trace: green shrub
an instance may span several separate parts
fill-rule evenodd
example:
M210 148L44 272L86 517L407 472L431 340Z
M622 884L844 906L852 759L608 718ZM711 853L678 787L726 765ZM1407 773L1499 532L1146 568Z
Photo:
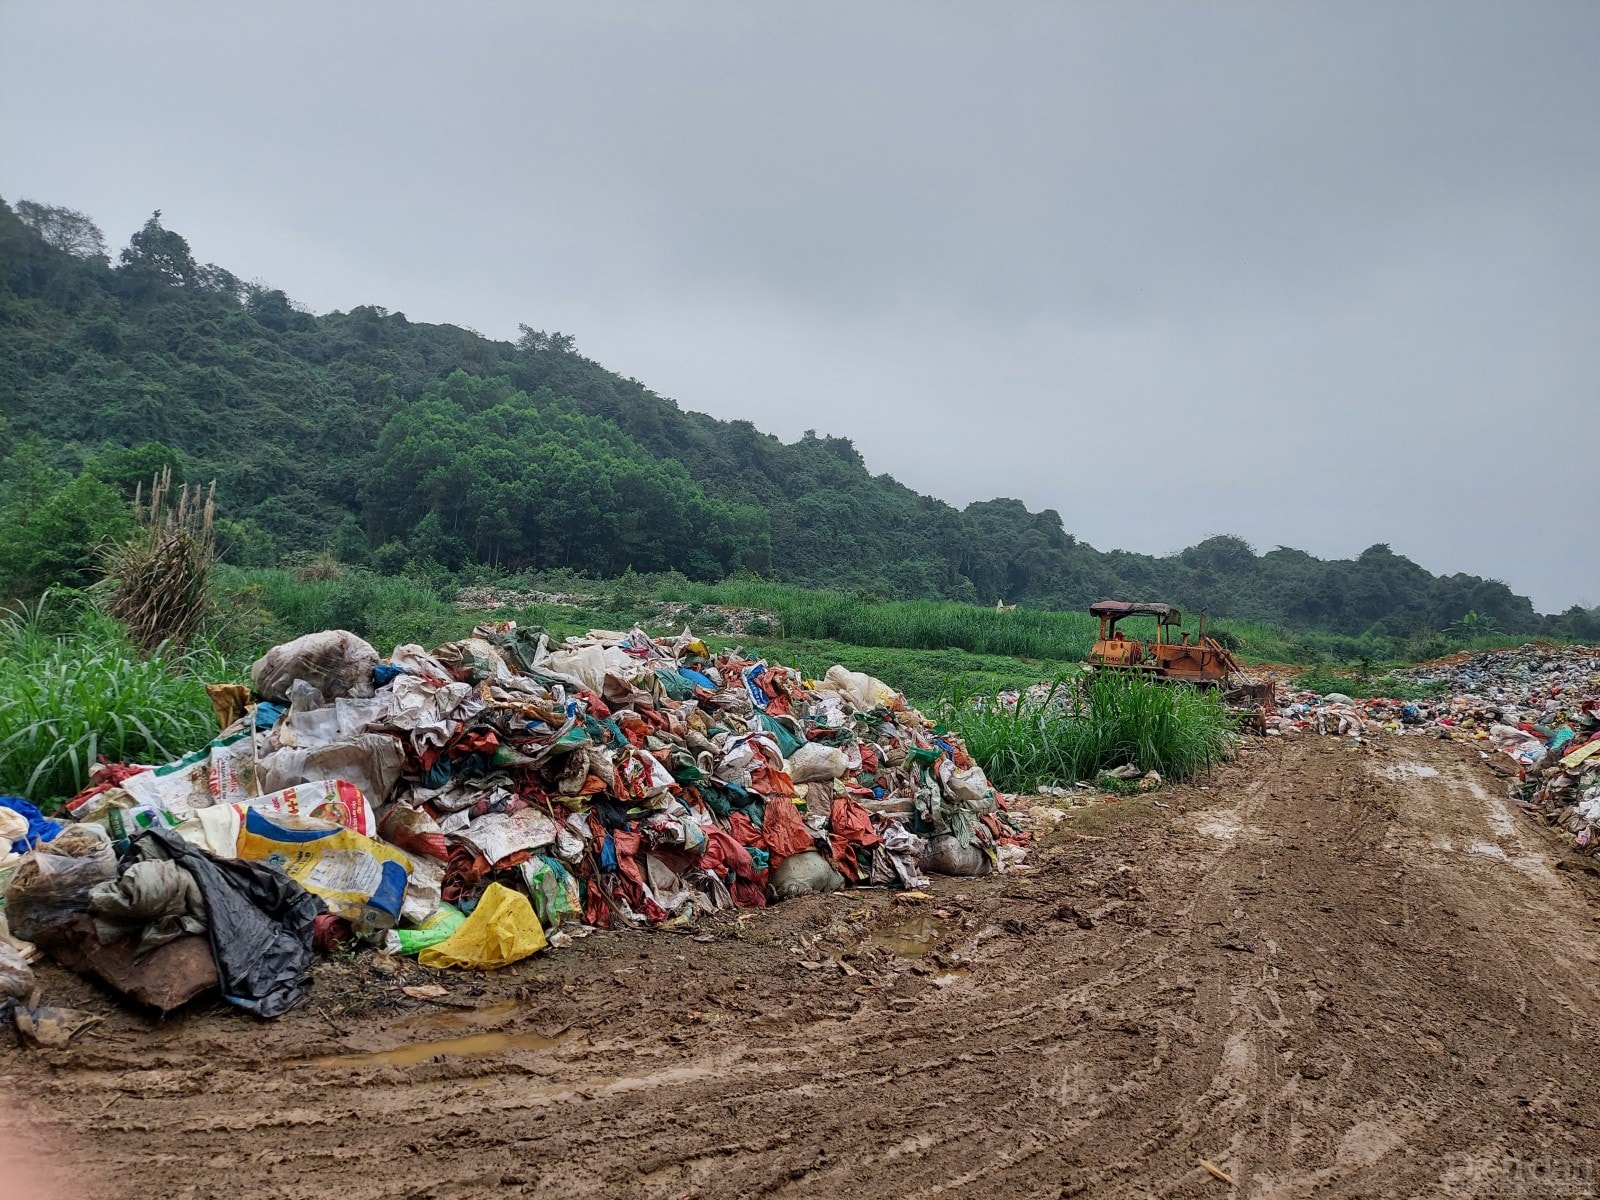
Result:
M34 599L54 587L80 588L91 585L98 576L95 559L102 544L128 536L134 526L131 508L114 487L88 472L74 476L50 466L36 443L26 442L14 448L0 465L0 599Z

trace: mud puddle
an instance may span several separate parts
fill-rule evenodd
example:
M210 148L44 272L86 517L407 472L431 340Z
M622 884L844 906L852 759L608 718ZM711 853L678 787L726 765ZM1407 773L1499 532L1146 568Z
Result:
M918 916L874 930L867 938L871 943L899 957L912 959L921 958L947 933L948 925L932 916Z
M367 1066L376 1067L387 1066L412 1067L441 1056L472 1057L494 1056L518 1050L551 1048L564 1040L563 1035L549 1036L532 1033L514 1033L495 1031L454 1038L409 1043L387 1050L323 1056L300 1060L296 1065L309 1065L321 1069L336 1069Z

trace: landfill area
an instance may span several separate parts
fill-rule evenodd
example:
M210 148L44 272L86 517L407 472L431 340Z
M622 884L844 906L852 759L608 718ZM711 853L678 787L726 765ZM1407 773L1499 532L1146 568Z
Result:
M17 1039L1 1053L17 1099L15 1169L44 1195L184 1196L789 1195L1490 1195L1535 1162L1571 1173L1600 1154L1591 1048L1600 1032L1600 878L1594 820L1600 807L1600 658L1579 648L1523 647L1418 667L1406 677L1427 700L1360 699L1277 683L1230 762L1201 780L1118 794L1068 784L1025 797L997 795L962 745L883 683L838 666L819 681L680 637L615 632L554 645L507 625L482 625L470 640L388 656L338 630L276 648L256 664L251 687L214 688L219 736L173 764L112 764L55 819L5 800L7 942L0 965Z

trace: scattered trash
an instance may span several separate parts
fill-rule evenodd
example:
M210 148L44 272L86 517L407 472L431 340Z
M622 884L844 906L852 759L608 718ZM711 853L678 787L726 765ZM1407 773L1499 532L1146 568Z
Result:
M426 1000L437 999L449 995L449 989L441 985L434 984L405 986L401 989L404 994L414 999Z
M380 949L387 953L414 956L430 946L435 946L451 937L467 919L466 915L449 904L441 904L438 910L414 929L400 929L387 932L380 943Z
M18 1032L26 1045L37 1047L58 1048L66 1045L103 1018L97 1015L70 1009L45 1006L28 1007L19 1003L14 1009L13 1018Z
M1206 1159L1200 1159L1200 1166L1215 1178L1231 1186L1235 1185L1235 1181L1229 1174L1216 1164Z
M8 941L0 940L0 998L8 997L22 1000L31 996L35 987L34 974L26 959Z

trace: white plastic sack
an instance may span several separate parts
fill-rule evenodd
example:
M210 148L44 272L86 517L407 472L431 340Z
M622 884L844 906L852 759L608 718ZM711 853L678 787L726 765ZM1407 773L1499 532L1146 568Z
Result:
M848 756L839 748L812 742L800 747L788 760L788 773L795 784L815 782L831 782L845 775L849 768Z
M286 747L276 751L261 760L261 783L263 790L276 791L300 784L341 779L353 784L366 796L381 806L389 797L400 777L403 763L403 751L398 741L388 734L360 733L308 749Z
M372 672L380 660L376 650L367 642L348 630L331 630L307 635L273 648L252 665L252 685L257 694L276 703L287 703L289 686L297 679L305 681L329 699L345 696L370 697L374 691Z
M30 966L20 953L7 942L0 939L0 998L14 998L25 1002L30 998L35 988L35 979Z
M892 704L896 695L895 691L876 678L864 673L851 671L841 665L836 664L827 671L821 690L831 691L845 699L857 710L864 711L883 705Z
M19 842L26 837L29 827L28 819L20 813L8 808L0 807L0 855L10 850L12 843Z
M377 722L381 727L405 733L412 747L418 751L430 747L442 747L454 734L457 722L467 718L484 707L471 685L461 682L438 683L414 675L404 675L395 679L389 689L386 710Z
M981 848L974 844L963 847L953 835L943 834L931 837L918 863L923 871L950 876L967 877L989 874L990 861Z
M540 661L539 668L544 671L576 680L586 689L598 695L603 694L607 672L625 681L633 680L643 668L639 660L617 647L604 647L593 643L585 645L569 645L554 650Z
M371 806L360 789L349 780L321 780L286 788L261 796L199 810L175 831L192 845L222 857L236 857L239 835L247 813L253 810L266 814L275 821L308 818L344 827L367 837L376 837L376 821Z
M837 891L845 885L844 877L817 851L809 850L787 857L772 873L770 883L773 894L780 901L805 895Z
M220 800L231 802L242 799L260 789L252 786L254 769L251 730L241 730L218 738L207 745L175 761L128 777L121 787L140 804L159 811L170 813L179 820L187 819L196 810L210 806Z
M512 814L492 813L475 819L464 829L453 835L453 840L463 843L482 855L492 865L515 853L554 844L559 830L555 822L535 809L527 808Z
M985 811L994 807L995 793L981 768L974 766L963 771L952 770L948 778L941 778L943 789L949 798L977 812Z
M443 863L413 854L410 858L410 868L401 913L402 921L414 928L422 925L439 911L442 903L442 885L445 867Z

